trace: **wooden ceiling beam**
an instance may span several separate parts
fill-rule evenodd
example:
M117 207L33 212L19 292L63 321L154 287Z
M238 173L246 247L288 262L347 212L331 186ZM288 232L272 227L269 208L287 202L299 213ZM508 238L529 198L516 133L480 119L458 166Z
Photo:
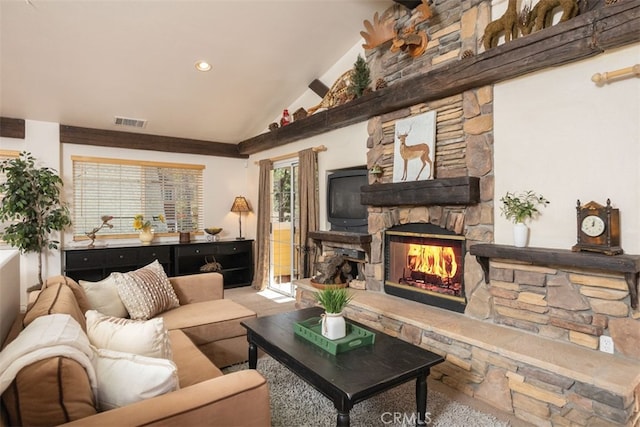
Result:
M21 139L25 139L25 120L21 119L10 118L4 117L0 117L0 137L4 137Z
M120 148L126 148L166 152L192 154L236 158L248 158L248 154L240 154L237 145L224 143L173 137L126 132L77 127L65 125L60 125L60 142L65 143Z

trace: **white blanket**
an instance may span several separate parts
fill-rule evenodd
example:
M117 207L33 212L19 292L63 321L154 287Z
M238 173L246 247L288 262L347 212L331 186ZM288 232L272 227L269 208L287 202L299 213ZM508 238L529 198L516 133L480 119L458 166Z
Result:
M81 327L69 314L53 314L37 318L22 331L0 354L0 395L6 390L22 368L36 362L50 357L63 356L74 360L81 364L87 372L94 395L97 402L97 383L95 370L92 361L94 354L87 337Z

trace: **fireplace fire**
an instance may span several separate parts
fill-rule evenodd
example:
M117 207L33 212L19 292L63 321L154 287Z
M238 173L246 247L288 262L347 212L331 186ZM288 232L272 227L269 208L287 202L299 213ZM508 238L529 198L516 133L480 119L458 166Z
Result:
M465 237L431 224L406 224L385 230L385 293L463 313L466 302L463 280L464 276L464 267Z

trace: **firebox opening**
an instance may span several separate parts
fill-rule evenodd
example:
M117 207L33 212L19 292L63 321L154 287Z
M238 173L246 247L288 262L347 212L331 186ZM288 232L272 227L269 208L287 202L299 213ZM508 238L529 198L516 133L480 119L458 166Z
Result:
M466 301L463 283L464 273L464 265L465 237L430 224L405 224L385 231L385 292L394 295L458 312L464 312Z

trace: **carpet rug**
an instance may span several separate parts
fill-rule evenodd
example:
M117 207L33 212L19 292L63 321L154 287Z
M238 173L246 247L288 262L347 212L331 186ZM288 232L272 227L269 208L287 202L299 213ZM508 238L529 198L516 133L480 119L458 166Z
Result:
M278 362L266 355L258 359L257 370L268 380L273 427L325 427L336 426L337 411L329 400ZM351 427L381 427L414 426L416 421L415 392L415 381L410 381L402 385L387 391L355 405L350 412ZM427 422L429 426L450 427L506 427L511 424L452 400L438 391L428 390L427 405ZM224 369L225 373L249 368L246 363Z

